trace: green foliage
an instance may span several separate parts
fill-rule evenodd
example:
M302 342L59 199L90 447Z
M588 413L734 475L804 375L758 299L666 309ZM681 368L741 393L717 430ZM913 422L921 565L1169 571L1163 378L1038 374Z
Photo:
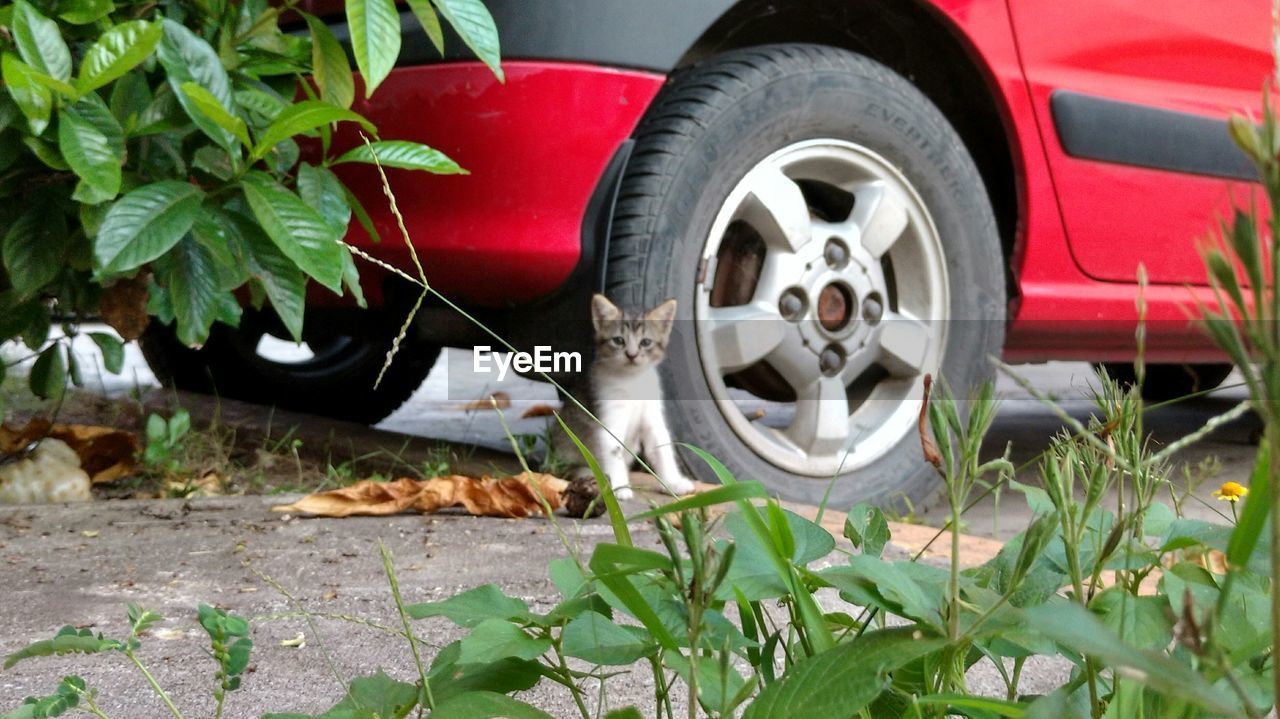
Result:
M179 409L168 419L154 413L149 415L145 430L146 438L146 446L141 457L144 465L160 471L175 472L180 469L178 457L191 429L191 421L189 413L184 409Z
M356 266L342 240L352 215L368 218L349 189L328 168L335 164L372 161L377 152L387 166L438 173L463 173L449 157L427 146L399 139L378 140L375 127L351 108L356 84L345 50L325 22L309 15L302 35L280 30L283 7L258 0L235 2L116 0L0 0L0 211L2 271L0 275L0 341L21 338L39 357L30 387L39 397L55 397L79 374L62 337L49 338L50 317L63 319L71 336L80 321L96 314L103 293L120 281L137 277L148 289L147 313L175 326L179 340L195 347L205 342L214 322L238 324L243 296L271 304L294 339L302 338L304 301L310 279L337 294L350 291L363 303ZM362 71L366 98L375 91L399 58L400 18L392 0L350 0L346 8L356 66ZM439 12L500 78L497 31L480 0L438 0ZM374 136L375 143L346 152L333 133L344 125ZM439 19L430 5L416 4L415 11L433 37L442 38ZM109 372L122 367L117 346L97 339ZM300 142L316 149L301 160Z

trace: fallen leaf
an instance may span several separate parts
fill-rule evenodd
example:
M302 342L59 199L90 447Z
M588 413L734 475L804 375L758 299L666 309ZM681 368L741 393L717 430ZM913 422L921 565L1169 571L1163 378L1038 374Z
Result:
M280 642L280 646L287 647L301 648L305 647L305 633L300 632L292 639L287 639Z
M79 457L81 467L89 476L93 484L108 482L130 474L136 466L135 456L141 447L134 433L110 427L91 425L74 425L52 424L43 419L32 419L22 428L0 426L0 453L10 455L22 451L32 444L47 437L59 440L67 444Z
M322 595L321 599L325 601L331 601L337 598L338 594L336 590L331 590Z
M80 533L87 538L95 538L99 536L99 531L95 530L84 530Z
M511 398L506 392L498 391L487 397L470 402L461 406L460 409L464 411L470 411L494 409L505 409L510 407L511 403Z
M537 417L552 416L556 411L555 407L545 404L536 404L525 410L521 415L521 419L535 418Z
M746 418L750 421L756 421L762 419L766 416L765 410L759 407Z
M461 506L475 516L519 518L542 512L541 495L553 511L562 506L562 495L570 484L564 480L547 474L524 473L497 479L489 477L476 478L459 475L444 476L425 480L404 478L389 482L365 480L342 489L309 495L292 504L272 507L275 512L297 512L330 517L391 515L410 510L428 513L441 509Z
M169 496L175 496L185 498L224 496L226 482L224 478L215 471L209 471L198 478L182 480L176 479L165 482L165 493Z

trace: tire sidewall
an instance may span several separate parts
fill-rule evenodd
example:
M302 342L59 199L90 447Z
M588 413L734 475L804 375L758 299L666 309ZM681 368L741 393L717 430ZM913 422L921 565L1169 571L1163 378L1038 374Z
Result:
M659 200L649 254L643 265L645 305L650 306L667 296L679 298L682 318L691 318L701 255L713 222L731 190L753 166L780 148L809 139L832 138L860 144L885 158L905 176L923 200L941 239L948 273L951 315L941 373L960 394L990 375L988 354L998 352L1003 338L1004 294L1003 265L995 223L981 178L954 130L927 99L889 69L850 53L839 69L788 68L756 86L741 88L699 132L687 137L686 151L672 156L671 181ZM937 486L937 476L922 460L918 436L908 432L892 449L868 465L830 481L792 476L761 458L739 439L722 415L704 376L692 322L678 322L662 369L670 398L668 413L675 436L712 452L740 479L759 479L772 491L802 501L819 501L826 495L839 506L862 500L919 504ZM695 474L707 478L700 461L685 456Z

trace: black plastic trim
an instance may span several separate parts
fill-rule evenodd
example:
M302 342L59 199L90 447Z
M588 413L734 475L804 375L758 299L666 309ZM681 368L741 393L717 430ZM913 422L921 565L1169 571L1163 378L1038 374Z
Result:
M1256 168L1229 138L1227 121L1208 117L1089 95L1072 91L1058 90L1051 97L1051 107L1056 131L1065 151L1073 157L1182 173L1205 175L1245 181L1259 181Z
M497 23L502 59L571 61L666 72L671 71L691 45L733 4L731 0L488 0L485 4ZM442 59L410 10L400 12L402 32L401 66L439 63ZM446 22L444 61L472 60L476 59ZM327 20L337 39L349 48L349 28L340 15Z

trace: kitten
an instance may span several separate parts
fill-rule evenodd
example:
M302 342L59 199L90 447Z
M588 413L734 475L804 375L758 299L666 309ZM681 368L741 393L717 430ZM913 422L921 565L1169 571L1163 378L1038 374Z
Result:
M619 499L630 499L629 470L637 453L644 458L667 489L676 494L688 494L695 485L681 472L663 409L663 395L657 367L665 355L676 309L676 300L670 299L643 314L622 311L602 295L596 294L592 300L592 319L595 333L596 357L574 396L609 429L603 429L574 403L568 400L561 416L597 460ZM563 457L582 457L566 433L556 438L556 451ZM574 476L590 475L590 469L581 463L570 472Z

